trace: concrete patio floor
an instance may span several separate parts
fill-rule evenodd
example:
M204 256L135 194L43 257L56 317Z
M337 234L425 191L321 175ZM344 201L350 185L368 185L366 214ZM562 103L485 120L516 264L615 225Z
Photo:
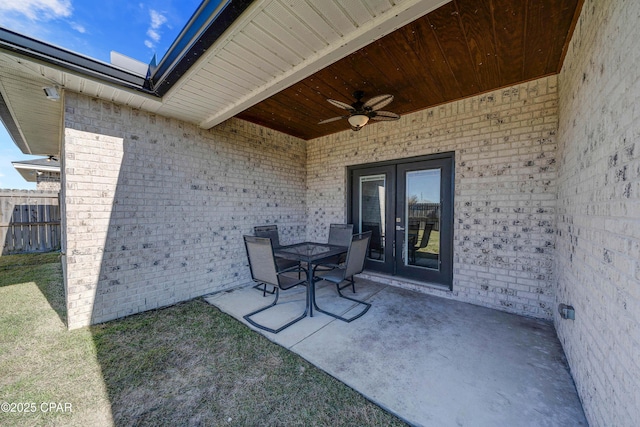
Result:
M317 312L277 334L257 330L268 338L292 351L359 392L372 401L411 424L425 426L588 426L560 344L551 323L415 292L357 278L355 298L365 299L373 305L367 314L350 324ZM245 323L242 315L270 303L273 298L249 286L212 295L206 298L209 303ZM256 321L275 327L300 314L304 308L305 289L301 287L282 292L279 303ZM346 300L338 298L334 285L319 281L316 285L318 306L326 309L348 313L354 307ZM353 295L350 290L345 290L346 295Z

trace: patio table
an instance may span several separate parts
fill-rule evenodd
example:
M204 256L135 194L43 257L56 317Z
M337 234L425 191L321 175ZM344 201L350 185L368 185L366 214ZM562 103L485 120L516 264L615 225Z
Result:
M324 243L303 242L297 244L282 246L274 250L274 254L278 257L296 261L307 264L307 279L308 281L306 299L306 311L311 318L313 315L313 308L315 300L315 288L313 278L313 265L320 261L330 257L347 253L349 247L343 246L332 245Z

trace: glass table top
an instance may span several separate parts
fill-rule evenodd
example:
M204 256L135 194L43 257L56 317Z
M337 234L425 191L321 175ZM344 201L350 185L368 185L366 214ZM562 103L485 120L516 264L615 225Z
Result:
M320 259L348 252L348 248L346 247L332 245L321 243L305 242L302 243L281 247L275 250L276 255L284 258L310 262Z

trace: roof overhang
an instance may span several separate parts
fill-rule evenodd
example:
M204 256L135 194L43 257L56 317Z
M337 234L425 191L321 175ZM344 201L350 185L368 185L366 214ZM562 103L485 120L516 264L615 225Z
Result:
M46 99L43 91L45 87L57 87L64 97L64 91L73 91L157 114L195 123L204 128L211 128L334 62L444 4L448 0L407 0L392 2L385 0L338 0L329 2L258 0L203 1L162 62L145 76L0 28L0 115L16 144L26 154L59 155L63 121L63 99L57 102Z
M14 167L27 182L36 182L39 174L43 172L60 173L60 167L59 162L55 161L48 162L48 159L38 159L40 160L28 161L17 161L11 163Z
M537 1L497 0L488 3L469 0L333 0L329 1L299 0L204 0L158 65L151 63L145 76L62 49L0 28L0 116L19 148L29 154L58 155L62 138L64 93L70 91L210 128L235 116L305 139L310 139L349 128L346 119L319 126L318 121L337 114L326 101L327 97L347 101L354 90L365 90L368 97L387 92L396 96L391 111L405 114L559 72L584 0L549 0L543 3ZM46 99L43 87L58 87L63 99L57 102Z
M439 7L450 0L406 0L392 4L387 1L369 1L367 8L363 2L351 0L342 0L338 2L279 2L268 0L255 1L193 66L189 69L184 78L168 91L163 102L169 110L186 105L185 95L191 98L193 103L188 120L197 122L202 128L210 128L228 119L367 45Z
M144 102L160 104L158 97L145 87L146 78L129 71L5 29L0 28L0 116L11 137L23 153L37 155L59 155L61 141L64 105L64 91L69 90L116 102L125 103L140 108ZM60 93L60 99L48 99L44 88L54 88Z

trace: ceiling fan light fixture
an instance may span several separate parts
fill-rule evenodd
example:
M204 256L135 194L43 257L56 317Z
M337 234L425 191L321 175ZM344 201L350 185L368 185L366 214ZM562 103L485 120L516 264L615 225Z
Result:
M359 130L368 123L369 119L370 118L366 115L362 114L356 114L349 117L348 120L351 126L354 131L358 131Z
M401 117L399 115L388 111L380 111L380 109L390 103L395 98L391 94L379 95L374 97L365 102L361 100L364 94L362 91L357 91L352 94L356 101L350 105L344 102L332 99L326 99L330 104L348 111L349 115L340 116L320 121L318 124L324 124L347 118L352 130L357 132L368 123L370 119L385 121L397 120Z

